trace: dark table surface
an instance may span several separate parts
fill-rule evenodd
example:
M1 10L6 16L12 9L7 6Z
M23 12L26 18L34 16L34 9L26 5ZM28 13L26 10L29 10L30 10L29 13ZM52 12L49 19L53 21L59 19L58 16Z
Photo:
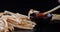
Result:
M26 30L15 28L14 32L33 32L33 30Z
M60 22L59 24L60 21L58 21L54 23L50 23L47 27L46 25L47 29L46 27L47 31L45 32L60 32ZM15 28L14 32L33 32L34 30L35 29L31 30L26 30ZM44 32L44 29L43 30Z

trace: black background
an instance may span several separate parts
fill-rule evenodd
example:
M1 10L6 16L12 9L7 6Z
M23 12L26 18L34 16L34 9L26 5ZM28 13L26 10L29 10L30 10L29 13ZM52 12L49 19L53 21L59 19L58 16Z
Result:
M15 12L16 14L16 12L27 15L27 14L30 9L34 9L40 11L47 11L59 5L60 3L58 3L58 0L18 0L20 1L16 0L9 0L11 1L7 0L3 1L4 0L0 0L0 12L3 12L5 10L12 11L10 12ZM59 13L59 8L58 10L53 13Z
M0 0L0 12L3 12L4 10L8 10L8 11L15 12L15 13L18 12L19 13L27 15L28 14L28 12L30 9L34 9L39 11L43 11L44 12L47 11L59 5L60 3L58 3L58 0L19 0L19 1L18 0L5 0L4 2L3 0ZM54 27L50 29L53 32L53 30L55 31L54 29L56 29L58 31L58 30L60 31L60 28L59 27L60 27L60 25L58 26L58 24L57 25L55 24L54 25L50 25L51 27ZM60 11L59 11L60 9L59 9L55 11L53 13L57 13L60 14ZM57 29L56 26L58 27ZM59 29L58 28L59 28Z

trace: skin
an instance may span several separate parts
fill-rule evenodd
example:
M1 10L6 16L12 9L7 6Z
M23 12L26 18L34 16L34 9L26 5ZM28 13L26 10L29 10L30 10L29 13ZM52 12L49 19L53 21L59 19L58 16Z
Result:
M60 0L57 1L60 3Z

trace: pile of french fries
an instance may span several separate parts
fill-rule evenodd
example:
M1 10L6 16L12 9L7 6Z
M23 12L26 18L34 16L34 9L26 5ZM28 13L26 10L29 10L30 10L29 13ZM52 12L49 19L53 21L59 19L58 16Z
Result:
M14 29L14 27L22 29L33 29L34 26L35 28L36 23L31 21L31 20L27 18L29 17L18 13L14 13L7 11L3 11L5 12L0 12L0 32L7 32L15 30Z

